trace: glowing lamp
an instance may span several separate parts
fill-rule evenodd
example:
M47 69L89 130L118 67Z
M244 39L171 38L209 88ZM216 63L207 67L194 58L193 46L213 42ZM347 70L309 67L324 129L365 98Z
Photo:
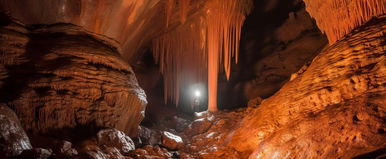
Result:
M199 90L195 90L194 93L195 97L200 97L201 96L201 92Z

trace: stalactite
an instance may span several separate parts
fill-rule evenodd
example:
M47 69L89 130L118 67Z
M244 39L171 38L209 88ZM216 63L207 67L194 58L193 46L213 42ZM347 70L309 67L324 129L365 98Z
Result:
M370 20L374 16L378 16L386 13L386 1L384 0L305 0L307 10L311 16L315 18L318 26L327 36L331 44L340 39L352 30L357 27Z
M241 28L246 15L251 9L252 4L250 0L230 0L225 2L221 0L208 0L196 16L188 17L188 12L190 5L190 0L179 1L179 7L182 25L172 31L168 32L153 40L153 50L154 56L160 65L160 69L164 77L165 86L164 90L165 102L169 100L178 105L181 90L186 89L189 84L200 83L208 83L208 109L211 111L217 111L217 81L219 70L219 66L223 65L227 77L229 80L232 60L230 59L235 58L237 63L239 41ZM169 24L170 17L169 13L166 13L166 24ZM166 11L171 10L167 5ZM185 20L189 17L189 21Z

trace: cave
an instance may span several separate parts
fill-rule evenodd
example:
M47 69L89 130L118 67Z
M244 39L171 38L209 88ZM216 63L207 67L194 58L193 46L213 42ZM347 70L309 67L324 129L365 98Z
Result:
M320 159L386 159L386 0L148 0L0 0L0 159Z

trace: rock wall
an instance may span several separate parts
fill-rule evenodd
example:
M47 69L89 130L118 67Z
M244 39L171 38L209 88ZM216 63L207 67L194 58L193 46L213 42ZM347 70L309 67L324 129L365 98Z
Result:
M301 70L291 81L287 83L273 96L263 101L259 107L246 116L233 134L229 145L238 151L252 153L249 158L351 158L358 155L384 148L386 141L385 127L386 107L386 74L385 47L386 16L380 16L363 26L355 30L343 39L323 50L312 62L308 68Z
M1 25L0 48L0 102L5 103L16 112L24 128L28 131L47 133L56 130L89 127L113 127L135 136L139 124L143 118L145 106L147 102L145 93L138 85L136 78L129 64L121 57L118 43L103 36L88 32L80 27L68 24L58 24L46 26L35 26L27 29L21 24L7 20Z
M279 90L285 83L289 81L291 74L296 72L306 63L313 59L327 43L327 38L320 32L312 18L306 11L303 2L294 0L279 3L272 7L267 7L268 4L264 5L264 1L268 3L270 0L259 0L256 5L261 8L255 8L252 12L251 16L247 17L241 40L240 53L240 60L239 64L235 65L230 81L225 80L220 80L220 98L222 108L228 108L246 105L247 101L258 97L267 98ZM272 10L268 12L264 12L263 8L271 8Z

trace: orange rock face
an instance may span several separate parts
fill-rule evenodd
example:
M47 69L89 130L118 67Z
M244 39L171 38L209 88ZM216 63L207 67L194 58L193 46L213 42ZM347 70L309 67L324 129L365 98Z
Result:
M306 4L306 8L310 15L316 19L317 24L321 31L325 33L328 37L329 41L331 44L343 38L346 34L350 33L353 29L360 26L370 20L374 16L378 16L382 15L386 13L386 2L383 0L303 0Z
M48 132L65 128L71 128L91 126L96 127L113 127L132 135L136 133L139 123L143 119L146 102L146 96L143 90L138 86L136 78L130 66L122 59L118 45L112 40L100 35L90 33L77 26L66 24L59 24L34 28L29 30L25 29L23 25L15 23L9 23L1 27L0 47L1 51L0 58L0 93L0 101L13 108L20 119L24 129L36 132Z
M386 139L385 128L386 124L384 120L386 116L386 93L385 88L386 76L385 43L386 17L382 15L352 32L343 39L323 50L313 61L307 69L289 82L278 92L273 96L263 101L259 107L245 117L238 128L234 133L230 144L236 151L252 153L249 158L350 158L385 147Z

